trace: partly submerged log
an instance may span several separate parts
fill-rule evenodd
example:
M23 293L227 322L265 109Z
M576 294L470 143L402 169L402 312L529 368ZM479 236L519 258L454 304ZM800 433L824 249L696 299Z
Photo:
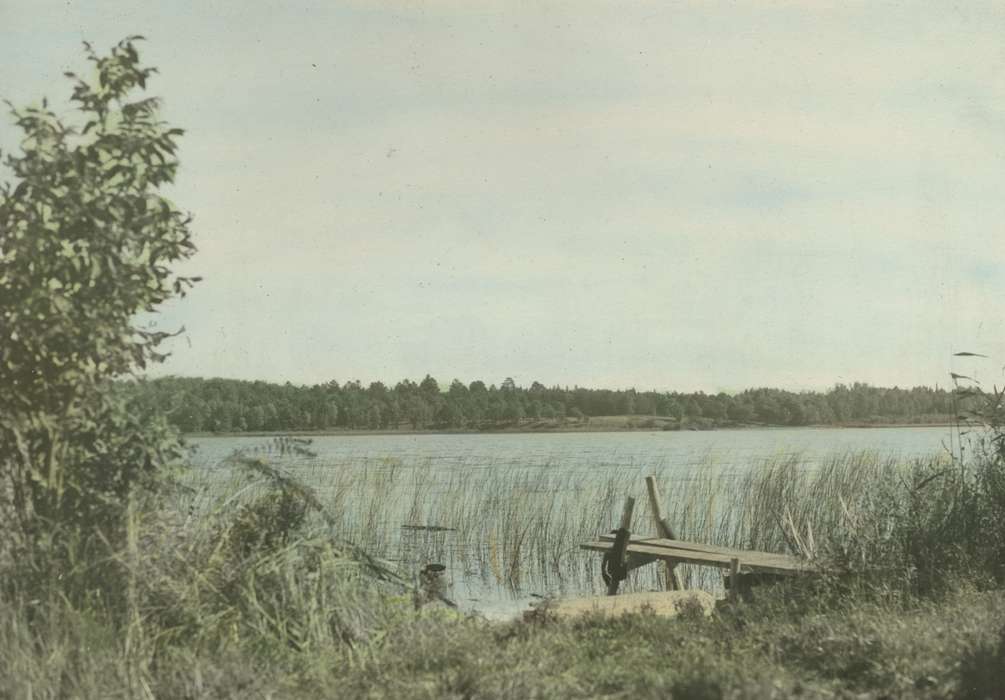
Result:
M688 590L684 591L666 591L631 593L614 596L599 596L579 598L560 599L545 603L546 611L560 618L571 618L587 614L596 614L617 616L632 613L642 613L668 617L674 617L682 614L700 614L704 616L710 616L715 608L716 598L710 593L700 590Z

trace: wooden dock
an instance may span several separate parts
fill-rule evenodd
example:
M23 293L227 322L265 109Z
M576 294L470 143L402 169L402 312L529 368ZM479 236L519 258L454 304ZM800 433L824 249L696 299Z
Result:
M626 552L627 556L640 555L650 561L662 560L675 564L680 563L703 565L729 569L733 559L739 560L739 573L769 573L787 575L802 573L812 570L811 565L804 560L788 555L747 550L733 549L683 541L651 537L630 537ZM604 553L613 551L616 535L603 535L596 541L582 544L580 548Z
M626 500L620 527L610 534L600 535L596 540L581 545L582 549L603 553L602 575L608 588L608 595L615 595L621 582L631 570L660 560L666 564L668 576L668 588L680 590L681 586L674 569L678 563L707 566L728 570L729 574L726 584L731 597L735 597L740 588L747 588L746 582L809 573L817 570L810 561L790 555L730 548L675 539L672 529L663 515L661 500L654 478L650 476L646 478L650 507L658 536L633 536L630 531L635 500L630 497Z

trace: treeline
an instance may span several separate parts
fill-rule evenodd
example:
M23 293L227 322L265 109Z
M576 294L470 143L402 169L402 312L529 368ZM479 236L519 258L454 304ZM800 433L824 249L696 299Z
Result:
M789 426L841 424L926 423L949 421L954 414L952 392L920 386L909 389L873 387L859 382L849 386L840 384L826 392L795 392L765 388L747 390L737 394L716 394L550 387L537 382L523 388L508 378L496 387L477 380L468 384L455 380L444 389L428 374L420 383L404 380L391 387L376 381L365 387L358 381L300 386L259 381L166 377L131 385L144 401L154 402L182 432L300 431L342 429L459 429L484 430L542 422L587 422L591 417L621 415L662 418L662 427L709 427L750 424Z

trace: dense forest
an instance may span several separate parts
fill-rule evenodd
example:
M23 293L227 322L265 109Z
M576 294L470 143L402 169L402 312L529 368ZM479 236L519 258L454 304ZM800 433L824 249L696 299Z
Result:
M456 379L445 389L428 374L420 383L404 380L391 387L376 381L365 387L358 381L301 386L260 381L167 377L132 384L130 389L167 412L170 420L185 433L204 432L436 429L492 430L501 428L588 424L592 417L621 415L638 416L637 427L696 428L754 424L778 426L943 422L953 419L953 392L920 386L909 389L872 387L866 384L838 385L826 392L794 392L767 388L751 389L735 394L716 394L550 387L537 382L523 388L508 377L498 386L476 381L466 384Z

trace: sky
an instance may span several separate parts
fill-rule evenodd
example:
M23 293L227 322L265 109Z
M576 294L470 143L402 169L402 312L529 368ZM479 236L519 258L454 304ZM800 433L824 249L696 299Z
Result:
M158 373L314 383L435 378L640 389L730 391L766 385L802 391L857 381L886 386L946 385L951 369L1001 383L1005 351L1005 162L1005 3L653 2L405 2L0 0L0 96L22 106L48 96L72 119L64 70L84 70L83 39L104 51L129 34L143 34L141 56L160 71L148 90L164 99L163 118L185 129L172 201L192 215L198 254L180 270L205 278L192 293L149 320L163 330L186 328ZM16 150L19 137L9 119L2 119L0 149ZM952 359L961 350L988 354L989 360Z

